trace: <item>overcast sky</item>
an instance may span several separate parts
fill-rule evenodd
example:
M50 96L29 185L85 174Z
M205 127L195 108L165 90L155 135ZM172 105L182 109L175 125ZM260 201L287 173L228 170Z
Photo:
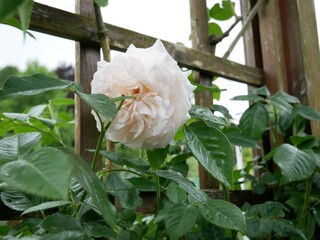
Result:
M105 22L129 29L161 39L169 41L174 43L181 42L190 47L192 43L189 41L190 29L190 19L189 0L109 0L109 5L103 9L103 17ZM13 65L22 70L25 68L27 62L31 60L37 60L50 69L56 68L58 64L64 63L74 65L75 59L75 45L73 41L50 36L36 32L32 32L36 38L36 40L28 36L24 42L21 31L5 25L0 24L0 34L1 38L0 51L0 68L9 65ZM238 83L231 84L223 80L218 80L217 84L222 88L226 88L229 93L223 93L222 97L225 105L231 106L232 102L228 101L232 96L246 93L246 85ZM72 12L74 12L75 0L37 0L37 2L52 6ZM230 37L226 38L222 43L217 46L216 55L222 56L241 27L239 24L231 33ZM243 45L241 40L229 58L230 59L244 64ZM233 116L239 113L239 108L246 107L245 103L237 103L237 109L232 110ZM221 27L226 31L230 25L230 23L222 23ZM207 0L208 6L211 7L218 0ZM320 0L315 0L316 9L320 9ZM240 16L239 3L237 0L236 5L238 13ZM318 25L320 25L318 17ZM238 105L242 104L242 107Z

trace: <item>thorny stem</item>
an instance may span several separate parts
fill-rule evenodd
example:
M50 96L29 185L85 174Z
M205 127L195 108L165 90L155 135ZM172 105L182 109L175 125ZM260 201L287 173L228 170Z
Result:
M250 24L260 8L261 8L265 1L268 1L266 0L259 0L252 9L247 17L246 19L245 17L245 21L242 28L231 44L226 52L223 57L225 59L227 59L236 45L238 41L245 32L250 25Z
M64 148L65 146L65 145L62 139L61 133L59 127L55 126L54 127L54 131L59 139L59 142L61 142L63 146ZM50 99L48 106L49 112L50 114L52 119L55 120L56 120L55 114L53 108L51 101Z
M238 16L236 17L236 21L231 25L229 29L220 36L219 37L213 36L210 37L210 41L209 39L211 45L215 45L222 41L225 37L229 36L230 33L234 28L243 18Z

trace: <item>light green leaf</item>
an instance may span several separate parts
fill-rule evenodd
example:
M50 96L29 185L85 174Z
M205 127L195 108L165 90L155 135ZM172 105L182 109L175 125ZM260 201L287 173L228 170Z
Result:
M3 165L0 169L0 178L10 186L12 186L23 191L54 199L67 199L68 191L71 179L71 174L73 166L67 155L62 152L61 150L53 148L42 148L24 157L24 160L20 160L12 161Z
M188 145L194 155L198 160L211 175L228 187L231 188L233 184L233 172L234 160L233 151L229 141L223 133L219 130L215 128L211 128L203 123L199 122L195 122L185 127L185 135L188 142Z
M189 113L192 118L205 121L207 125L212 126L217 125L221 125L226 126L227 124L227 123L223 118L215 116L210 109L205 107L194 105L192 105L191 110L190 108Z
M217 23L211 22L209 23L208 24L208 32L209 36L213 36L211 35L218 37L222 35L223 33L222 29L221 28Z
M125 179L123 179L115 173L111 173L107 175L106 186L107 191L118 199L122 207L128 209L134 209L141 205L142 204L142 200L139 196L139 190L138 192L131 183Z
M287 144L283 144L277 148L274 155L274 162L280 167L282 175L283 176L281 180L282 184L294 181L305 179L311 175L314 171L316 167L316 161L312 158L306 153L291 145Z
M171 180L176 183L190 195L198 201L201 202L205 202L207 201L206 194L202 191L196 188L188 179L184 177L181 173L170 170L157 170L156 173L157 176Z
M57 106L67 106L74 105L75 103L74 99L68 98L56 98L51 100L50 99L50 104Z
M4 20L16 11L17 11L18 7L25 1L23 0L1 0L0 3L0 21L2 21Z
M33 212L41 211L45 210L62 206L71 204L73 202L63 200L61 201L55 201L45 202L40 204L36 206L31 207L25 210L21 215L22 215Z
M316 111L316 110L311 107L305 106L300 104L295 107L296 113L306 119L311 120L315 120L320 121L320 113Z
M219 3L216 3L210 10L210 17L211 17L216 20L220 20L222 21L230 19L233 15L234 2L233 2L229 0L223 0L222 3L222 8Z
M166 190L166 194L169 199L170 200L174 203L180 203L186 200L187 199L187 195L185 191L175 183L173 182L169 184Z
M30 21L31 14L33 5L33 0L24 0L23 4L19 6L18 10L19 12L19 18L21 22L21 29L24 33L25 34L27 29L28 29Z
M251 137L255 139L259 139L263 133L263 132L267 130L269 122L269 117L268 112L264 105L260 104L261 103L257 103L252 105L243 113L243 114L240 120L240 122L239 126L242 133Z
M171 208L166 217L165 220L166 229L170 237L170 239L177 239L186 234L194 225L197 219L198 212L198 208L196 206L183 204L176 204L171 207Z
M221 200L213 199L208 199L207 203L201 206L200 208L200 212L203 217L207 220L213 224L223 228L227 228L237 230L245 234L246 230L245 217L241 210L235 205L229 202Z
M105 221L108 225L113 226L116 224L116 213L115 208L108 199L106 191L103 185L99 179L96 175L90 168L86 162L80 157L68 151L69 156L74 160L74 170L73 174L74 176L92 199L94 204L101 213Z
M21 77L13 76L8 79L0 91L0 99L8 98L18 96L23 96L34 95L51 90L60 89L66 89L75 83L74 82L48 77L44 75L40 74L36 74L29 76L25 77Z
M151 169L154 171L159 169L165 161L167 156L167 154L169 150L169 145L165 148L160 148L152 150L148 150L147 153L148 158Z
M77 95L86 103L96 112L110 121L115 117L118 111L116 106L115 104L110 98L103 94L87 94L76 91Z
M106 7L108 4L108 0L95 0L93 1L101 7Z
M35 132L30 132L32 133L18 134L17 134L11 137L4 138L0 140L0 163L19 159L23 159L23 157L29 153L36 144L40 142L41 138L41 133Z

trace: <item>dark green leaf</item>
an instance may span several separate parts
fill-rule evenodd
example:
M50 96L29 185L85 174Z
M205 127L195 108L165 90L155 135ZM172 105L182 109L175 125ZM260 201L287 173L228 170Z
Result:
M107 158L114 163L122 167L126 166L134 169L141 172L145 172L146 171L150 168L148 162L142 159L136 158L130 158L123 153L121 152L114 152L100 151L99 153L103 156Z
M280 220L274 220L273 229L273 231L281 237L291 237L293 236L297 239L303 240L307 240L307 239L301 231L294 227L294 225L290 221L282 219L278 219Z
M16 18L18 17L13 16L9 16L9 17L2 21L0 21L0 23L2 23L16 28L20 30L22 29L22 27L20 21ZM27 34L31 37L35 39L36 39L34 35L30 32L28 31L24 32ZM0 88L1 90L1 86Z
M281 91L279 92L278 92L269 98L270 103L280 110L286 113L289 113L290 115L292 108L292 104L297 103L299 103L299 100L296 98Z
M248 218L246 222L247 228L247 235L249 238L256 239L262 239L268 236L271 232L273 227L273 223L271 219L267 218L256 219L254 218Z
M291 145L287 144L283 144L277 148L274 157L274 162L280 167L283 177L281 181L284 183L300 180L304 179L310 176L314 171L316 167L316 161L312 158L306 153Z
M170 237L170 239L177 239L179 238L188 232L194 225L197 219L198 212L198 208L196 206L183 204L175 204L177 205L173 205L168 213L167 217L165 219L165 223L167 231Z
M264 101L264 98L260 96L254 94L250 94L248 95L241 95L233 97L231 100L244 101L256 102L260 102Z
M66 205L69 205L73 202L67 201L52 201L48 202L45 202L40 204L36 206L31 207L25 210L22 214L22 215L33 212L46 210L49 209L58 207Z
M139 234L133 231L126 230L122 230L124 231L121 231L117 239L118 240L141 240L142 238Z
M0 140L0 163L19 159L23 159L23 157L29 153L36 144L40 142L41 138L41 134L36 132L30 132L32 133L21 134L17 134L11 137L8 137Z
M317 137L312 135L307 135L305 136L291 136L290 138L290 142L295 145L297 146L302 145L308 145L308 143L312 145L308 148L312 148L315 143L316 145L317 139Z
M223 0L222 3L222 8L219 3L216 3L210 10L210 17L211 17L216 20L226 20L230 19L233 15L234 14L233 10L235 3L229 0Z
M91 238L85 234L85 233L81 231L76 231L77 230L73 231L66 231L51 233L43 235L41 238L38 239L43 240L74 240L78 239L83 240L91 240Z
M148 192L152 192L156 191L156 185L155 181L152 180L148 178L134 177L136 178L132 178L126 179L139 191Z
M130 228L131 228L135 221L137 216L136 211L135 209L122 209L122 210L117 212L117 225L118 225L127 229Z
M116 173L110 173L107 175L106 184L106 188L108 192L116 197L119 201L122 207L128 209L134 209L141 205L142 201L143 200L139 197L139 193L130 182L125 179L120 178Z
M2 90L0 90L0 99L13 97L18 96L23 96L34 95L51 90L60 89L66 89L75 83L69 81L65 81L54 78L48 77L44 75L40 74L36 74L30 76L24 77L20 77L14 76L9 78L6 82Z
M42 198L25 193L10 187L6 187L1 190L1 199L4 204L8 207L14 210L19 211L23 211L31 207L39 204Z
M171 180L175 182L176 183L190 195L198 201L201 202L206 202L207 200L205 193L195 187L187 178L183 177L183 175L177 172L170 170L157 170L156 173L157 176Z
M187 195L185 191L175 183L171 182L173 183L170 183L166 190L166 194L169 199L174 203L180 203L186 200L187 199Z
M0 90L2 89L6 81L12 76L18 73L19 70L15 67L11 66L9 66L2 68L0 71Z
M223 228L227 228L237 230L243 233L247 232L246 231L246 227L244 214L242 212L237 206L229 202L221 200L213 199L209 199L204 205L200 206L200 211L202 216L211 223Z
M90 168L86 162L80 157L70 152L67 153L73 158L74 166L74 170L73 174L74 176L89 195L92 199L93 202L97 208L101 213L106 223L111 226L114 226L116 222L116 217L115 208L108 199L104 186L96 175Z
M86 103L96 112L102 116L110 121L115 117L118 111L116 106L115 104L110 98L103 94L87 94L79 92L76 92L81 99L82 100Z
M154 171L158 170L162 165L165 162L167 154L169 150L169 145L165 148L161 148L152 150L148 150L147 153L148 158L151 169Z
M222 35L223 33L222 29L221 28L217 23L211 22L209 23L208 24L208 32L209 36L214 36L218 37ZM197 89L198 90L201 90L199 89L198 88L197 86ZM221 91L218 88L219 92Z
M99 220L94 220L96 221L87 221L83 223L82 222L82 226L87 235L91 236L89 237L99 238L116 239L117 237L117 233L107 226L106 226L104 222Z
M12 14L16 11L17 11L18 7L25 1L23 0L1 0L0 3L0 21L2 21L6 18Z
M231 132L226 132L224 133L230 142L235 145L245 147L253 148L258 147L256 140L248 136L242 134L238 131L229 131Z
M221 182L228 187L231 187L233 184L233 170L234 160L233 151L229 141L223 133L219 130L215 128L211 128L204 124L205 123L197 122L185 127L185 135L188 142L188 145L194 155L210 174Z
M311 120L315 120L320 121L320 113L319 113L314 109L311 107L306 106L302 105L297 105L295 108L297 114L306 119Z
M242 133L251 137L255 139L259 139L264 131L266 131L269 123L269 117L268 112L264 105L257 103L252 105L251 105L243 114L240 120L240 122L239 126Z
M69 185L71 180L71 174L73 166L67 155L62 152L61 150L52 148L43 148L24 157L24 160L20 160L12 161L3 165L0 169L0 178L11 186L19 189L22 191L33 193L42 196L54 199L66 199L68 194Z
M101 7L104 7L108 5L108 0L94 0L95 3Z

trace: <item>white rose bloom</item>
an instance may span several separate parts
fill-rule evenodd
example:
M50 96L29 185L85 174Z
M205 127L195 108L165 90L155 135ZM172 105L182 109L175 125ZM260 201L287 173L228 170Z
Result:
M122 96L134 96L134 99L126 99L123 104L117 115L110 126L106 134L107 138L133 148L137 148L141 147L147 149L161 148L167 146L173 138L179 128L184 122L190 118L188 111L192 107L188 96L195 88L188 80L186 74L182 72L178 66L176 61L169 55L161 41L158 39L152 47L144 49L131 45L126 52L115 56L110 63L104 61L98 62L98 70L94 75L91 83L92 89L92 93L101 93L106 95L111 98ZM97 121L97 129L101 129L99 121Z

